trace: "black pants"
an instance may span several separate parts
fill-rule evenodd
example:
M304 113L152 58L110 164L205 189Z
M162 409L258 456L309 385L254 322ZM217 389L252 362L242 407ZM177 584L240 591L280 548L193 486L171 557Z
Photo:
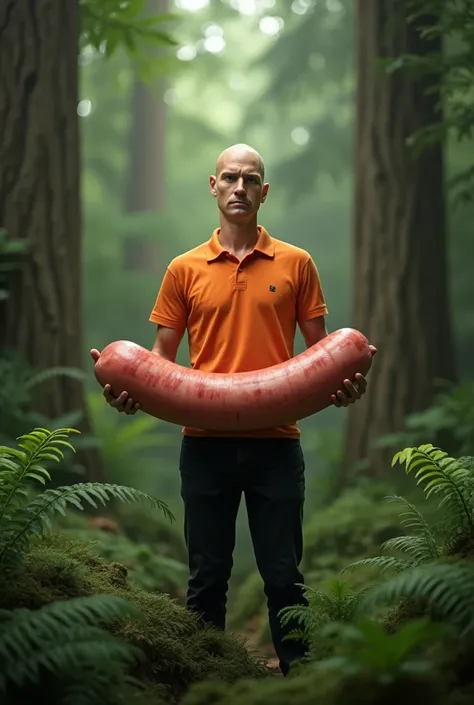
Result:
M263 580L268 607L269 619L273 642L283 674L287 673L291 662L302 657L307 649L300 640L281 640L286 632L297 627L294 623L283 629L277 614L284 606L307 603L297 583L303 583L303 576L299 570L302 553L302 521L305 485L305 463L299 440L279 438L208 438L183 436L180 458L181 490L185 512L185 536L188 550L190 575L188 584L187 607L199 613L204 621L225 630L227 589L233 563L236 529L236 519L243 491L245 497L251 536L258 568Z

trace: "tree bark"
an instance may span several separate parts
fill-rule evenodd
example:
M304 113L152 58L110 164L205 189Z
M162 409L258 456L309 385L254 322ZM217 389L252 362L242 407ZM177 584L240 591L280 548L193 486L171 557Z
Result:
M5 0L0 5L0 223L6 230L10 239L27 238L29 246L29 259L20 276L15 279L11 295L0 308L1 347L13 350L35 368L43 370L58 367L83 368L81 293L80 145L77 113L78 91L78 66L79 8L76 0ZM84 433L90 432L83 383L64 377L50 379L42 386L38 409L52 419L79 409L85 415L79 429ZM103 464L97 451L80 452L80 461L85 465L88 479L104 480Z
M376 68L376 59L395 57L408 53L421 55L442 50L441 41L422 39L414 26L406 22L407 0L358 0L357 27L357 100L353 237L353 325L364 333L379 350L369 376L366 397L349 408L344 465L347 476L361 460L373 476L382 476L389 469L392 452L373 449L373 443L379 436L403 430L406 415L426 408L433 397L433 383L436 378L454 381L456 375L453 348L447 273L447 255L443 147L439 143L416 157L406 143L407 138L420 129L442 119L434 109L439 96L425 94L430 79L417 77L404 69L388 75Z
M163 79L159 79L149 84L143 82L135 74L131 102L131 117L129 151L130 157L126 182L125 201L125 210L130 213L164 210L165 205L165 148L166 106L163 99L165 84ZM124 241L124 267L128 270L139 270L151 273L159 273L163 270L160 264L160 244L158 238L151 240L138 233L132 233ZM147 0L147 14L165 14L168 10L168 0Z

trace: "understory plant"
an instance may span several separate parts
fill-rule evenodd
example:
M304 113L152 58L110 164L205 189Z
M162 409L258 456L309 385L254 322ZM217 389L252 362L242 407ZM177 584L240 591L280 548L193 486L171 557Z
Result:
M418 507L402 497L393 496L386 499L399 506L403 535L384 541L383 548L391 554L354 562L346 570L351 571L358 567L376 567L380 572L379 583L356 590L343 580L333 581L325 592L302 585L308 605L288 607L279 613L282 624L299 623L301 628L292 630L287 639L302 638L308 643L308 658L293 667L289 677L279 690L273 683L262 683L255 687L241 682L228 691L218 684L200 684L192 688L184 705L259 705L268 701L278 705L290 700L301 705L359 705L421 701L440 704L469 703L472 692L465 694L463 688L473 686L471 657L474 631L474 566L472 560L474 475L472 457L454 458L430 443L419 446L406 448L394 456L393 465L399 463L423 490L427 501L437 500L438 516L433 523L428 522ZM448 665L450 651L457 654Z
M0 406L1 410L0 443L10 445L26 428L47 426L53 429L79 425L83 415L81 411L75 411L53 420L47 418L39 411L34 409L36 395L41 392L42 385L55 378L60 377L81 382L85 382L85 375L83 371L75 368L59 366L41 370L35 369L25 360L18 356L16 351L1 350L0 355Z
M127 674L127 667L143 656L138 648L113 635L108 628L118 621L143 617L139 610L124 598L112 595L93 595L53 603L37 609L0 609L0 657L2 661L0 692L6 704L19 702L18 697L25 698L47 684L52 695L50 702L72 705L83 703L127 703L139 684ZM46 465L62 460L65 449L74 452L74 448L68 439L70 434L79 433L75 428L61 428L53 431L43 428L37 428L21 436L17 448L0 446L0 587L12 579L28 552L50 532L52 517L58 513L64 514L68 506L82 511L85 503L98 507L112 497L125 502L144 500L163 512L169 520L175 519L164 503L131 487L97 483L84 483L44 490L31 498L29 490L32 485L44 485L52 479Z
M301 585L307 604L288 606L282 609L279 614L282 626L297 624L300 628L293 628L284 639L301 639L307 643L308 649L307 660L311 661L320 659L332 650L332 634L323 629L330 623L345 623L353 620L356 608L367 588L356 590L347 582L342 580L332 580L327 582L327 591L317 590L305 585Z
M382 549L396 555L385 555L362 559L348 565L343 572L348 572L363 567L377 568L383 573L390 571L397 572L435 561L443 556L456 555L464 555L473 546L474 536L474 477L472 457L468 456L455 459L439 448L429 444L407 448L395 454L392 463L404 465L406 474L414 475L417 485L422 486L426 500L438 499L438 508L439 520L431 527L417 506L398 496L386 497L387 502L396 502L401 506L400 521L406 534L385 541L382 545Z

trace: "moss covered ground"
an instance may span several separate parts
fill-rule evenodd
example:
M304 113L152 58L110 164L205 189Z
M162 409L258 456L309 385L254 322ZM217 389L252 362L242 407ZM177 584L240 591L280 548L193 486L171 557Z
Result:
M201 626L197 618L166 594L146 591L129 578L126 567L119 563L108 563L85 544L60 534L55 533L36 543L26 555L23 564L10 568L0 576L0 608L7 609L22 607L37 609L54 601L83 596L102 594L114 594L124 597L139 607L146 617L145 622L125 621L114 627L114 632L144 651L146 658L139 675L146 682L150 703L176 705L192 683L208 679L219 679L228 684L242 677L256 679L272 676L263 660L250 652L242 641L230 634Z

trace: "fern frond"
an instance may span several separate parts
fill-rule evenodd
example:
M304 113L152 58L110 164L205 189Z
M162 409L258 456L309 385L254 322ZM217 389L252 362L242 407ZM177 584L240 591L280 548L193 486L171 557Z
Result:
M119 687L114 687L116 679L112 682L111 675L108 671L100 672L96 670L92 678L82 679L76 682L67 680L61 689L61 705L103 705L110 702L110 692L113 687L113 705L130 705L134 703L146 703L137 697L140 692L145 692L145 686L144 682L127 674L122 674L119 683Z
M36 610L19 609L10 612L10 618L0 624L0 658L2 662L2 674L5 685L9 682L21 687L29 681L36 684L44 669L58 676L67 672L77 674L78 669L86 668L90 670L99 667L103 671L110 670L109 666L122 668L143 656L141 651L100 628L99 625L125 619L144 619L144 615L135 605L120 597L113 595L96 595L55 602Z
M339 601L347 600L352 597L353 591L349 583L345 581L337 579L328 581L327 586L328 591L329 595L332 600Z
M18 656L41 647L42 641L46 638L53 640L77 626L93 626L109 623L115 619L123 619L130 618L139 619L142 615L141 611L133 604L118 595L94 595L57 601L36 610L21 609L11 610L9 619L4 619L0 624L0 658L7 658L8 653Z
M463 456L458 458L458 462L471 473L474 473L474 456Z
M34 651L3 663L3 667L7 672L9 680L18 686L22 686L29 681L33 683L38 682L43 669L55 674L56 678L62 671L77 675L78 669L92 669L99 664L107 669L107 665L114 664L115 668L118 662L122 668L135 662L143 657L143 652L129 644L100 629L91 627L87 631L83 630L72 629L66 638L63 632L59 645L45 640L38 651Z
M417 447L409 447L395 454L392 460L392 467L398 462L405 465L406 475L414 471L418 486L422 486L427 499L436 494L442 496L439 507L449 504L451 512L455 512L458 522L467 523L474 531L474 526L472 518L472 511L467 498L472 492L473 478L471 472L456 459L451 457L445 452L431 444L427 444Z
M345 621L351 619L355 606L362 596L362 591L355 592L347 582L339 580L334 580L327 583L328 592L323 592L302 584L307 603L288 606L282 609L279 613L282 625L287 625L293 620L305 626L305 631L310 633L324 622L328 620L338 620Z
M456 564L432 564L417 567L399 574L376 586L366 593L360 602L357 610L362 615L379 606L400 601L404 598L423 602L444 620L454 625L464 634L474 629L474 567Z
M72 433L81 433L75 429L63 428L52 431L42 428L36 428L31 432L19 437L18 448L0 447L0 530L4 521L12 510L23 504L27 493L27 483L32 480L39 482L44 485L51 478L48 472L43 466L45 462L52 461L59 462L64 456L61 447L66 447L74 452L74 448L71 443L67 441L68 435Z
M402 505L405 510L400 512L400 522L403 529L409 532L413 532L423 537L427 551L429 551L433 559L439 555L439 549L431 527L416 506L401 496L395 495L385 497L386 503L391 503L396 502Z
M40 537L51 528L51 517L57 512L64 515L67 505L72 506L79 510L83 510L84 501L96 508L100 502L103 506L110 498L116 498L124 502L147 501L155 508L161 510L170 521L174 521L174 516L165 503L135 488L125 486L100 483L78 483L74 485L46 490L31 501L26 507L15 510L4 526L0 526L0 562L8 558L15 558L29 546L30 540L33 536Z
M403 559L391 556L376 556L356 561L344 567L341 573L351 572L357 569L362 568L377 569L382 574L388 571L400 572L414 566L415 564L413 560L407 559Z
M381 547L383 550L400 552L405 554L413 559L414 565L430 562L441 555L441 549L436 548L437 553L433 555L432 545L427 544L425 537L415 536L399 536L390 539L384 542Z
M346 674L370 674L373 681L386 685L391 682L394 674L420 672L420 666L426 673L435 665L419 659L419 647L446 633L445 626L425 618L411 621L404 625L394 634L388 633L382 624L374 620L363 618L354 623L328 623L321 631L321 636L336 639L338 644L338 653L320 661L315 667L321 669L335 669ZM411 657L418 651L416 661Z

